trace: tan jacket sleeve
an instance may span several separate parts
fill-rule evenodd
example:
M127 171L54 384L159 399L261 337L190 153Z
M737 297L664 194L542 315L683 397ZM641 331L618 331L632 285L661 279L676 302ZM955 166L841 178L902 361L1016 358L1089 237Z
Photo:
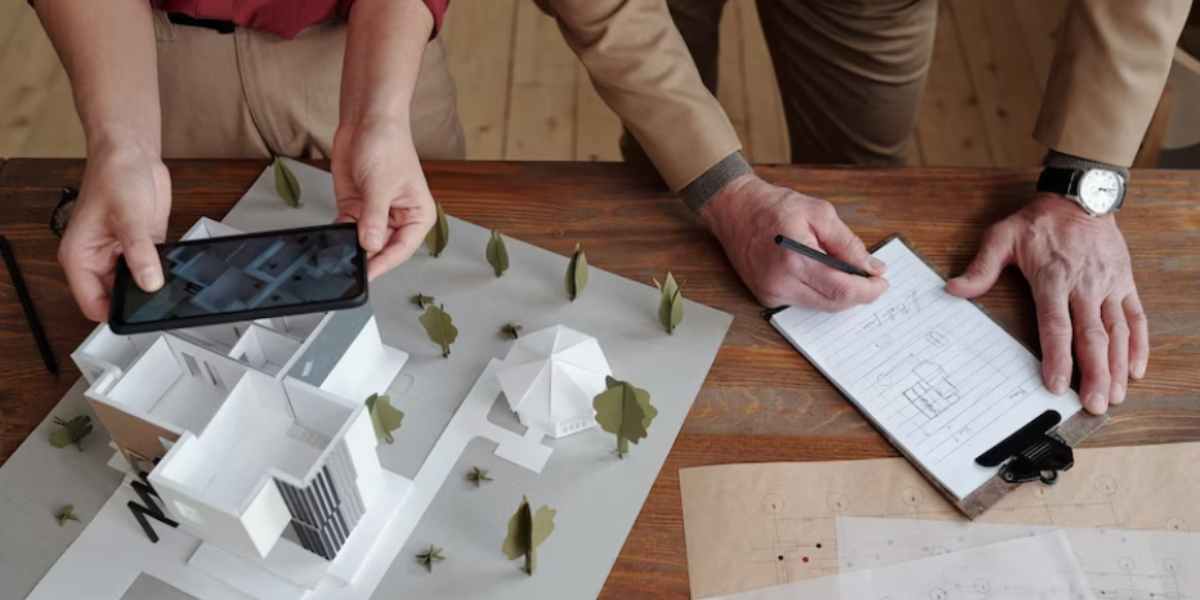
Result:
M705 87L663 0L536 0L542 9L555 18L567 42L584 64L599 95L620 118L645 151L672 190L678 191L741 147L736 132L717 100Z
M1191 0L1074 0L1069 7L1050 74L1034 136L1040 142L1059 152L1121 166L1131 165L1159 100L1169 71L1175 47L1190 8Z

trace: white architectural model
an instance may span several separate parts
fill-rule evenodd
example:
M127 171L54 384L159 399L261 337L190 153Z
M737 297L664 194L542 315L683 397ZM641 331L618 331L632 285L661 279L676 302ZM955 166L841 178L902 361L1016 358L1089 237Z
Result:
M593 399L607 388L605 381L612 370L595 338L561 325L557 325L518 338L497 371L497 377L511 409L516 412L522 424L556 438L582 431L596 426Z
M89 383L86 396L134 473L145 473L168 516L203 543L188 562L251 596L295 597L325 581L348 586L385 526L402 507L412 482L382 468L376 453L377 439L363 401L372 393L385 392L408 358L405 353L382 344L370 305L348 310L126 336L115 335L102 323L71 356ZM240 233L207 218L191 228L184 240ZM307 257L294 248L270 249L298 263Z

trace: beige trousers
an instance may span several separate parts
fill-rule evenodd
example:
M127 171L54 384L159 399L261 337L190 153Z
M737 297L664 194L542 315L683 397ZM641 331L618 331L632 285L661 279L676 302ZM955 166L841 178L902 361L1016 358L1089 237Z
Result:
M339 92L346 31L345 23L328 23L311 27L292 40L240 27L227 35L209 29L171 24L162 12L155 11L164 158L247 158L277 156L329 158L338 119ZM445 47L438 38L426 47L412 104L412 132L418 156L428 159L461 159L465 157L464 137L456 106L455 87L448 70Z
M757 6L782 96L792 150L792 163L903 164L906 142L916 123L919 103L931 57L937 18L937 0L757 0ZM668 0L672 16L686 42L707 87L715 94L717 88L718 27L726 0Z

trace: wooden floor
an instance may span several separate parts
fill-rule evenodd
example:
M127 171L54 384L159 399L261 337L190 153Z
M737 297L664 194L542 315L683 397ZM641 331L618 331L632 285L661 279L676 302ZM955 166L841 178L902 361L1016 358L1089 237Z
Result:
M586 74L564 42L554 22L527 0L454 0L445 29L470 159L618 160L619 121L596 95ZM1030 137L1054 46L1055 33L1067 0L942 0L932 67L911 149L911 162L924 165L1017 166L1037 164L1044 150ZM23 1L0 2L0 156L82 157L83 139L63 71L32 10ZM767 163L788 162L789 151L781 104L753 0L730 0L721 27L721 86L718 94L753 161Z

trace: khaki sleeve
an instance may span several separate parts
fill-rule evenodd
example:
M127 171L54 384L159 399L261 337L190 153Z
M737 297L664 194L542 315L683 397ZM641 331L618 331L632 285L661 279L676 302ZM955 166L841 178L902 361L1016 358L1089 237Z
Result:
M664 0L536 0L540 7L556 19L567 42L583 63L599 95L620 118L645 151L672 190L678 191L741 147L736 132L717 100L705 87L681 36L675 27Z
M1038 141L1059 152L1121 166L1131 165L1157 105L1166 81L1176 44L1190 8L1191 0L1073 0L1069 7L1051 70L1034 136Z

